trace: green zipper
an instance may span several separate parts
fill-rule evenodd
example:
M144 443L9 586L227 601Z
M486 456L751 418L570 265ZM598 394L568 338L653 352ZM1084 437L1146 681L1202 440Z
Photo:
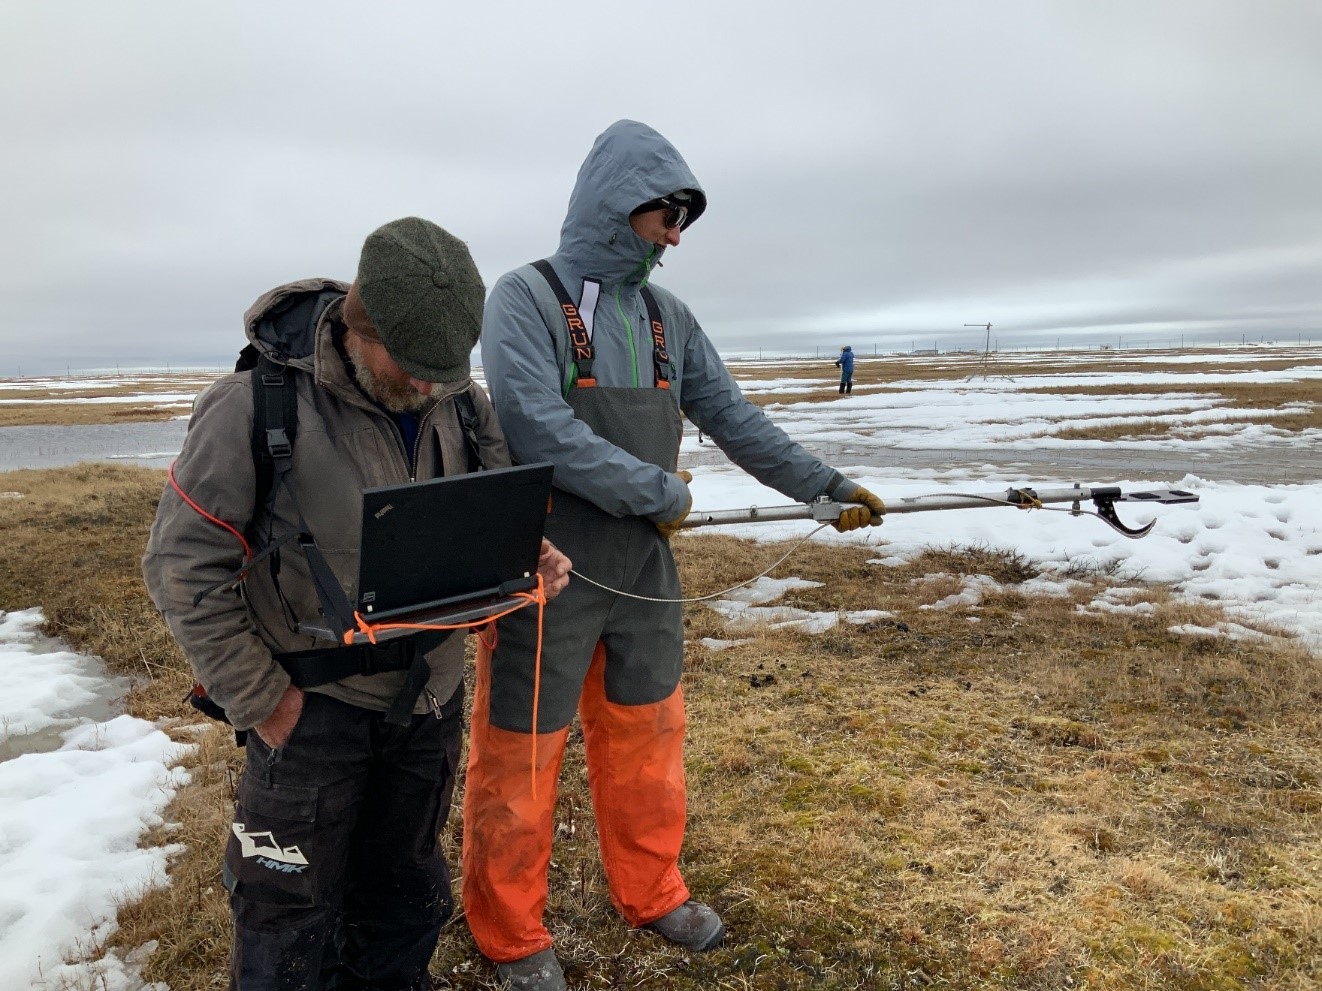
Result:
M614 295L616 308L628 332L628 341L633 364L633 387L638 388L639 382L638 357L632 324L623 309L620 294L620 286L617 286ZM577 362L571 360L566 369L563 387L563 397L566 399L578 380L578 369ZM648 254L635 271L639 269L643 271L640 288L647 285L653 263L658 253L654 244ZM633 275L632 271L620 285Z
M616 287L615 294L615 302L617 310L628 332L628 339L633 367L633 388L639 387L639 379L638 358L635 339L632 324L623 309L620 297L620 286ZM654 244L650 249L648 254L638 267L643 272L640 284L640 289L647 284L651 269L651 264L658 254Z

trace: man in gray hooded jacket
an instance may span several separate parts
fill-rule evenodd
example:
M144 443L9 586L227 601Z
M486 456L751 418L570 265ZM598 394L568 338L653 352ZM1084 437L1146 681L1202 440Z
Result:
M704 211L707 198L685 161L667 140L647 125L624 120L600 134L580 170L554 256L502 276L488 300L482 331L483 356L497 414L516 461L553 461L556 484L547 535L574 559L577 573L611 587L605 590L577 577L547 613L538 671L535 627L519 614L500 621L495 651L480 643L465 802L463 857L463 908L477 944L509 986L522 989L563 989L565 981L543 922L556 781L571 719L580 714L602 855L613 904L631 926L647 928L686 948L703 951L720 943L725 931L716 911L692 899L677 867L685 820L681 675L683 638L679 582L668 540L691 509L687 472L677 471L681 410L747 472L793 499L808 502L824 494L850 504L837 527L842 530L882 522L883 502L803 449L744 398L687 305L649 280L662 255Z
M264 401L267 379L245 371L221 379L198 397L186 440L160 502L142 568L149 590L202 684L238 730L250 731L223 871L234 921L230 987L239 991L317 991L322 988L409 991L431 987L426 968L452 906L449 872L436 840L448 814L460 750L464 652L462 637L430 632L356 648L331 647L302 631L302 624L324 621L312 570L314 557L284 543L275 566L258 561L237 588L232 581L251 551L291 534L310 533L333 577L355 602L362 489L510 465L508 452L486 397L470 378L469 355L479 332L485 288L465 245L433 223L408 217L382 226L366 239L353 285L319 278L278 287L260 298L245 316L251 345L273 358L298 411L287 479L263 499L253 458L254 403ZM567 582L568 560L544 542L539 569L552 596ZM349 662L356 670L325 682L326 665ZM304 689L293 683L294 670L316 674Z

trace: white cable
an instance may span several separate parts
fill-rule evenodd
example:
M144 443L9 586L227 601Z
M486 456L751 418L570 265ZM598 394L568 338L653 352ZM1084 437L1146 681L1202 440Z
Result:
M662 603L682 603L699 602L720 597L751 584L772 571L787 559L803 544L831 523L827 522L820 525L793 545L781 558L752 578L722 591L696 597L669 599L644 596L627 593L599 583L576 570L571 569L570 574L606 591L634 600ZM1034 509L1098 516L1098 514L1083 509L1078 512L1060 507L1047 506L1040 503L1024 505L1011 502L1005 499L974 494L954 493L956 496L979 499L994 505L1006 506L1025 509Z
M759 574L741 583L721 591L698 597L672 599L648 597L624 592L599 583L575 570L571 570L570 574L606 591L635 600L662 603L682 603L699 602L719 597L749 585L768 574L782 563L804 543L830 524L823 523L797 542L778 560Z

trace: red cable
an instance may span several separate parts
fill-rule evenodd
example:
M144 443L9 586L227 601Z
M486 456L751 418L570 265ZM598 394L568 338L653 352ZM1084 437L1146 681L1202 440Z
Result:
M173 461L168 468L168 479L171 485L178 494L190 507L207 520L223 528L233 534L242 545L246 561L253 557L250 546L244 537L238 530L228 523L207 512L185 493L175 479L173 470L174 466Z

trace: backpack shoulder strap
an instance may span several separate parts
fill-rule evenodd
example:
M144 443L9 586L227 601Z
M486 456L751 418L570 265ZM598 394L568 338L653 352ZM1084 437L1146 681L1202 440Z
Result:
M273 508L278 482L292 470L292 451L297 432L297 397L291 369L262 352L251 370L254 413L251 441L253 461L256 472L256 505L263 505L268 512Z
M469 473L482 470L486 467L482 459L478 431L478 418L475 404L469 388L452 397L465 445Z
M279 545L294 538L307 559L312 581L324 616L338 636L353 627L353 610L303 517L295 484L293 457L298 428L296 370L284 361L289 354L262 351L251 370L254 409L251 445L256 480L254 505L263 505L267 519L273 519L275 503L281 488L287 488L299 521L297 532L274 540L274 534L266 534L272 578L279 596ZM343 289L331 288L295 299L271 319L280 322L275 340L297 342L295 357L310 353L315 344L316 328L327 305L344 295Z
M256 504L272 508L282 469L288 469L297 431L297 402L293 372L286 362L312 353L320 320L327 308L346 294L344 288L333 284L323 284L318 288L305 290L289 296L263 317L256 333L268 347L264 350L249 342L240 353L234 371L252 370L252 389L254 401L254 416L251 446L256 475Z

